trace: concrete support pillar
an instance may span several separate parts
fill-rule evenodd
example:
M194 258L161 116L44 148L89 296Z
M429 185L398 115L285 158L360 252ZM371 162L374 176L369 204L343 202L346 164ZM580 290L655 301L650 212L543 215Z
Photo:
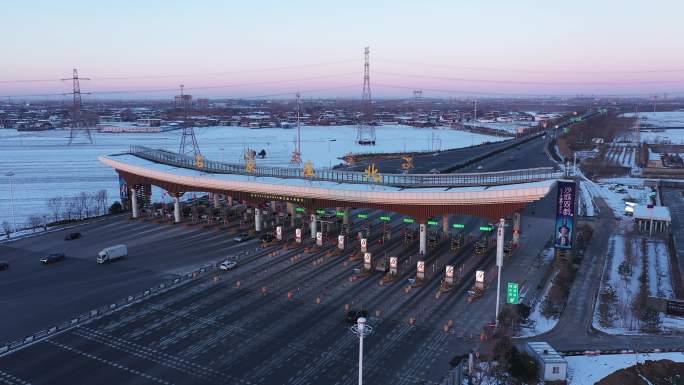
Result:
M226 206L230 208L233 204L233 201L232 196L227 195L225 196L226 202Z
M343 224L348 225L350 224L350 208L344 208L343 223Z
M274 213L278 212L277 211L277 201L271 201L270 203L271 211Z
M419 232L419 251L420 255L426 255L427 235L426 226L425 222L421 222L419 226L420 231Z
M312 239L314 239L316 238L317 228L317 219L316 214L311 214L310 217L310 234Z
M213 198L213 204L214 208L220 208L219 194L214 193L212 194Z
M173 195L174 213L174 222L176 223L180 223L181 221L181 213L180 200L180 196L176 194Z
M255 225L255 230L258 232L262 230L262 209L258 207L255 207L254 211Z
M513 214L513 230L512 241L514 245L518 245L519 243L520 233L521 221L521 217L520 213L517 212Z
M132 217L134 218L138 218L139 216L139 209L138 204L137 189L135 186L131 186L130 189L131 200L132 212Z
M449 214L445 214L443 215L442 224L442 230L445 237L449 234Z
M294 204L290 202L287 202L286 205L286 209L288 214L290 214L290 226L293 227L295 226L295 211Z

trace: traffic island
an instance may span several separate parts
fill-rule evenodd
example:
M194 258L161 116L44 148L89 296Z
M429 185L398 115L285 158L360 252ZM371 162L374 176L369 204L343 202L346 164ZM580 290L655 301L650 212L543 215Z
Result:
M395 281L399 276L398 274L394 274L390 272L388 272L381 278L380 283L382 285Z
M349 256L348 260L351 261L355 261L361 259L362 259L362 254L358 252L355 252Z
M408 285L412 288L417 288L423 286L427 281L427 280L419 278L415 278L410 281L410 285Z
M438 289L438 293L445 293L450 291L454 289L455 285L453 284L447 283L446 281L442 281Z

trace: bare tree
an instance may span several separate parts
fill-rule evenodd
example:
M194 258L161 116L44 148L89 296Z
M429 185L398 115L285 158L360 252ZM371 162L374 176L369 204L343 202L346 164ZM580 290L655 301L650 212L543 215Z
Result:
M30 215L28 219L28 223L33 232L42 225L42 221L43 222L41 217L37 215Z
M61 197L57 197L49 198L47 201L47 205L53 216L54 220L54 221L58 221L63 207L64 201L63 197L59 196Z
M101 214L99 213L106 214L107 208L107 191L103 189L98 191L95 196L95 200L98 208L97 215Z
M75 197L76 202L79 215L79 219L82 219L88 215L88 208L89 210L88 203L88 196L85 192L81 192L80 194Z
M65 216L66 216L68 220L75 219L79 214L79 205L78 198L76 197L68 197L67 199L66 197L65 210Z
M7 221L3 221L2 223L2 227L5 234L8 240L10 237L12 232L12 228L11 224Z

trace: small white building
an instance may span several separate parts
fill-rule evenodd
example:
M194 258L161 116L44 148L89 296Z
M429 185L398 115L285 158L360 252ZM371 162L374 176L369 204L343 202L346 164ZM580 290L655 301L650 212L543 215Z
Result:
M639 231L646 232L650 234L654 232L665 232L671 224L671 217L669 208L665 206L645 205L638 205L634 207L633 216L636 224Z
M542 381L565 381L567 374L567 361L561 356L546 342L528 342L526 345L526 351L534 358L538 365L539 369L539 376Z

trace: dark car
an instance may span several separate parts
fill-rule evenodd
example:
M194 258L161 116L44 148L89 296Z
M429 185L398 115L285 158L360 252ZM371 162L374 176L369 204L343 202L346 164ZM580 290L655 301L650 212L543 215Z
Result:
M66 257L64 253L52 253L39 261L43 264L50 264L65 260Z
M368 313L367 310L351 310L347 312L346 320L349 325L352 325L357 323L359 317L367 317Z
M274 235L270 233L265 233L267 234L262 235L260 239L261 241L266 243L271 242L275 239L275 237Z
M64 239L68 241L69 240L74 240L78 239L82 237L82 234L79 232L72 232L74 233L70 233L65 236Z
M239 243L252 239L252 238L253 237L246 233L241 233L239 234L233 238L234 241Z
M2 261L0 261L0 271L7 270L9 269L9 263Z

